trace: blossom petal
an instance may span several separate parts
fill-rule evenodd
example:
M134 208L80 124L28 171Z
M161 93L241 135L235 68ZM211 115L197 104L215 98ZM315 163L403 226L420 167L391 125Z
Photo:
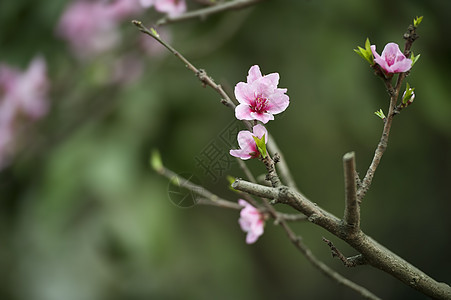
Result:
M265 143L267 143L268 134L267 129L263 126L264 125L258 124L253 127L253 135L260 139L265 135Z
M273 95L272 95L270 99L270 101L268 105L268 111L272 114L277 114L282 112L285 111L289 104L289 96L283 93L277 93Z
M264 76L264 78L268 79L270 83L273 88L276 88L279 82L279 79L280 77L278 73L272 73Z
M253 120L257 120L260 121L265 124L269 121L272 120L274 120L274 116L270 113L261 113L251 112L250 114Z
M240 148L249 152L254 152L258 149L256 149L255 141L253 137L251 132L245 130L238 132L238 137L237 137Z
M244 104L250 104L250 98L251 100L254 96L254 92L251 85L243 82L239 82L235 87L235 96L239 103Z
M235 157L240 158L243 160L246 160L252 158L252 156L246 151L241 149L237 149L235 150L231 150L230 149L229 154Z
M400 50L398 45L396 43L390 42L392 43L388 43L384 48L384 49L381 54L381 57L386 60L387 57L395 57L395 58L400 55L404 55L403 54Z
M253 65L249 70L247 78L247 83L251 83L258 79L262 77L262 75L260 69L258 65Z
M252 112L249 106L249 105L243 103L236 106L235 111L235 115L238 120L252 120L252 118L250 114Z
M376 51L376 47L375 45L371 45L371 50L373 54L374 58L374 60L381 68L387 72L390 72L390 69L387 63Z
M394 73L401 73L406 72L410 70L412 66L412 60L407 58L406 59L396 62L392 67L393 74Z

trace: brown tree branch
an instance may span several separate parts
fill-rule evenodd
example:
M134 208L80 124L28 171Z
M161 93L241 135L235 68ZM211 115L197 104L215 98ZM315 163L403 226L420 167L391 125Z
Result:
M393 276L409 286L430 297L440 299L451 299L451 288L448 284L438 282L427 275L365 234L360 230L354 234L348 234L348 231L343 222L335 216L321 208L316 204L307 199L306 197L285 186L276 188L264 186L240 180L236 180L232 185L233 188L254 195L271 199L278 203L284 203L305 214L310 222L322 227L328 231L346 242L358 252L362 254L364 259L371 265Z
M271 206L267 200L264 200L264 203L270 213L276 220L284 230L290 240L293 244L307 259L312 265L325 275L340 284L356 292L366 299L376 300L381 299L369 291L365 288L344 277L340 274L336 272L317 258L307 246L303 242L301 237L296 235L287 223L285 219L280 219L276 211L273 206Z
M350 233L355 233L359 231L360 225L360 207L357 200L356 187L356 179L355 175L356 173L355 156L354 152L349 152L343 156L344 175L345 181L345 195L346 199L345 204L344 221Z
M281 151L278 146L273 137L269 134L268 137L268 144L267 146L270 153L273 154L278 153L280 158L278 163L277 166L278 171L279 169L280 176L283 182L288 186L300 192L298 189L289 169L288 165L285 160Z
M274 160L273 160L268 153L266 157L261 159L263 163L264 163L267 170L267 174L265 179L270 182L271 182L272 187L278 187L282 185L282 184L277 173L275 165L280 160L280 156L276 153L274 156Z
M167 16L157 21L156 25L158 26L166 24L189 20L198 18L203 20L209 16L215 14L230 10L234 10L244 8L252 5L262 1L263 0L235 0L226 2L225 2L200 9L192 11L187 12L178 16L172 17Z

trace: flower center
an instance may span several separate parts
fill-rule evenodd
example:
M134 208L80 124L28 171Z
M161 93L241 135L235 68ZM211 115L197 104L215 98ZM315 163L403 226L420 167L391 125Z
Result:
M259 113L263 113L267 112L268 99L265 98L260 95L258 95L250 106L251 111L254 112Z
M394 54L389 54L387 55L386 55L385 59L388 65L390 66L394 64L396 59L396 55Z

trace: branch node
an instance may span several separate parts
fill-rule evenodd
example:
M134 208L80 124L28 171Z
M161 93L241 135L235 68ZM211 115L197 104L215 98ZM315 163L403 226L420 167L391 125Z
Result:
M366 264L366 259L361 254L354 256L348 258L341 253L334 245L331 241L323 237L322 239L330 248L332 253L332 257L336 257L342 261L345 266L349 268L358 266Z

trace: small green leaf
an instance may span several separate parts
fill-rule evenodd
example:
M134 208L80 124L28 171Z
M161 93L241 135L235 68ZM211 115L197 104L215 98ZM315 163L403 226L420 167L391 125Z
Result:
M227 174L226 178L230 185L231 185L236 181L235 177L228 175Z
M154 28L150 28L151 33L155 36L159 38L160 37L158 33Z
M170 183L176 186L180 186L179 187L181 186L180 181L178 177L179 176L174 176L170 179Z
M157 149L153 149L155 150L152 150L150 158L150 164L153 169L158 172L160 172L164 169L160 153L159 152Z
M375 112L375 116L376 115L382 119L383 120L385 120L386 117L381 108L380 110Z
M415 88L411 88L409 84L407 82L406 84L406 89L404 93L403 94L402 103L402 107L405 107L409 105L414 101L415 97L415 96L414 92Z
M365 44L365 49L359 46L358 45L358 49L354 49L354 51L358 54L364 59L370 63L371 65L374 64L374 58L371 49L371 44L369 40L369 38L367 38Z
M412 68L416 62L417 62L421 55L422 54L418 54L416 57L413 52L414 51L412 51L410 59L412 60L412 66L411 64Z
M233 191L238 192L238 191L233 188L232 185L236 180L236 178L232 176L228 175L227 174L226 179L229 183L229 189Z
M371 51L371 44L369 38L367 38L365 42L365 48L367 51Z
M416 29L418 26L419 26L423 19L423 16L419 16L421 17L417 17L413 20L413 24Z
M256 143L257 148L264 159L265 157L266 159L267 153L265 139L265 133L260 140L257 136L253 136L254 140Z

